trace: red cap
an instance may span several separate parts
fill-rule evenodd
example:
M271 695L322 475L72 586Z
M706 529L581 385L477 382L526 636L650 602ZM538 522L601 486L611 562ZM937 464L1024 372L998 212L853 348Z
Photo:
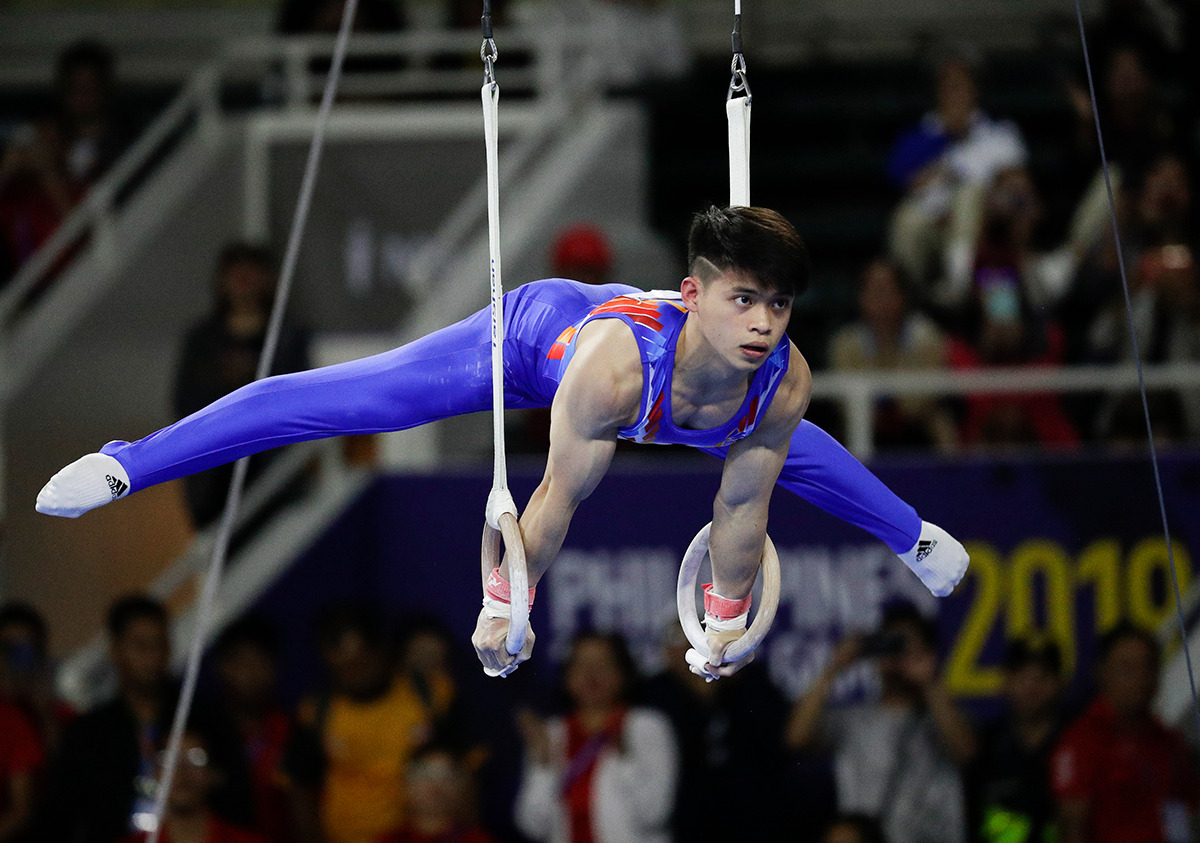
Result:
M556 268L567 267L586 267L606 271L611 268L612 257L607 238L601 229L591 225L581 223L569 227L561 231L552 250L553 261Z

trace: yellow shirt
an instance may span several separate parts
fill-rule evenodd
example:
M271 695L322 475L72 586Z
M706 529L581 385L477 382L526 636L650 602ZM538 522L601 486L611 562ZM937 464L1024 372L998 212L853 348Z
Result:
M434 712L425 705L408 680L397 677L383 696L367 702L358 702L343 696L334 696L328 703L321 735L326 764L321 797L321 820L329 843L373 843L380 835L401 825L403 806L403 771L413 751L429 738ZM443 710L454 692L448 683L436 683L433 709ZM316 719L316 705L302 707L300 721L311 723Z

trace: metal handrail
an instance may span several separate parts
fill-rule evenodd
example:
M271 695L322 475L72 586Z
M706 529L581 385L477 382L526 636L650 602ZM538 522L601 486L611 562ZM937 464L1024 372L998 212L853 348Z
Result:
M185 85L181 92L138 138L0 293L0 330L6 329L36 286L86 233L112 226L116 199L171 138L184 129L188 120L195 116L200 127L213 123L220 111L219 92L223 83L246 78L235 70L247 61L283 64L287 107L294 109L311 108L310 93L318 89L323 76L312 68L313 61L331 53L334 39L330 36L298 36L249 39L230 44L218 59L202 67ZM439 70L415 66L399 70L358 74L347 79L349 94L364 96L407 95L420 93L439 94L474 91L479 86L480 70ZM431 31L357 35L350 45L351 56L382 56L427 59L449 51L478 52L478 35L464 32ZM535 90L555 74L540 73L536 64L561 47L559 42L518 30L504 32L506 51L530 51L535 57L534 68L512 70L505 81L518 90ZM262 68L256 68L255 77L262 76Z
M1010 367L965 371L938 369L903 371L823 372L813 375L813 398L838 400L845 408L847 448L862 460L873 456L872 418L874 401L884 397L963 395L997 393L1013 394L1047 392L1063 393L1124 391L1137 388L1136 370L1131 363L1103 366L1041 367ZM1151 389L1200 387L1200 367L1186 362L1144 366L1146 387Z
M44 244L19 270L0 295L0 326L6 327L35 285L76 242L79 238L93 228L103 226L113 213L116 198L128 184L151 160L169 138L182 128L186 120L201 106L214 104L215 68L209 67L201 70L110 169Z

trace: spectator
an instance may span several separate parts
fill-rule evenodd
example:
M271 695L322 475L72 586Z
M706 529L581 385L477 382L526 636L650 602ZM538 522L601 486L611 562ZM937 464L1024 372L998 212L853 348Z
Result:
M169 677L168 617L162 603L138 594L118 600L109 611L107 622L110 656L117 675L118 695L77 718L67 729L51 766L39 828L41 839L79 843L109 843L143 828L152 814L157 748L168 731L175 704L175 692ZM244 780L237 775L236 754L229 739L212 744L212 752L228 775L214 798L222 815L239 820L247 817L250 809L242 791Z
M174 410L177 416L183 417L199 410L232 391L253 381L263 346L276 290L275 264L270 252L263 247L236 241L225 246L218 257L216 269L215 312L189 330L183 347L174 396ZM201 529L219 516L223 508L233 468L225 466L190 476L184 480L188 508L195 526ZM308 343L305 332L284 326L270 373L280 374L309 368ZM272 458L260 454L251 460L249 478L257 477Z
M525 768L516 805L517 826L533 840L561 843L578 840L656 842L670 840L669 823L678 773L678 752L668 719L659 712L630 705L630 692L637 677L633 661L623 640L615 634L583 633L574 638L564 668L564 685L570 708L566 717L545 721L526 710L518 719L525 742Z
M215 646L216 668L219 681L221 709L233 722L233 728L240 737L245 766L249 773L254 807L254 827L271 843L287 843L292 840L290 791L286 787L283 771L283 756L293 729L292 719L280 706L275 696L279 643L276 629L261 616L247 615L231 624L222 632Z
M470 776L455 753L446 745L428 744L413 753L406 768L404 797L406 820L404 827L381 837L376 843L491 843L492 837L472 821Z
M979 750L972 763L967 780L973 839L986 843L1039 843L1055 839L1056 810L1047 775L1051 753L1065 725L1061 699L1064 688L1060 650L1055 643L1018 640L1010 644L1005 658L1003 694L1006 706L1003 715L979 729Z
M1168 151L1157 156L1144 171L1131 173L1122 192L1122 236L1139 350L1147 362L1189 362L1200 359L1200 303L1193 254L1197 221L1193 212L1188 170L1181 157ZM1073 309L1077 344L1086 348L1082 358L1089 362L1119 362L1133 359L1133 347L1129 335L1125 303L1112 237L1090 254L1077 276L1068 303ZM1200 434L1200 398L1194 392L1152 391L1150 396L1157 433L1170 440ZM1141 441L1145 433L1139 396L1128 392L1111 394L1101 407L1096 423L1098 436L1108 439ZM1086 326L1087 334L1082 339L1078 334Z
M609 283L613 262L612 252L608 238L600 227L585 223L576 223L561 230L555 240L552 250L552 275L596 285Z
M886 259L878 258L867 264L861 275L858 293L860 320L841 329L833 338L829 355L832 369L839 372L872 371L911 371L943 368L946 362L945 341L940 331L927 317L911 310L897 266ZM876 402L873 421L876 448L934 446L943 453L953 451L957 443L957 431L948 410L937 400L925 397L888 398Z
M862 814L839 814L831 823L822 839L822 843L885 843L885 839L878 822L870 817Z
M1058 325L1040 317L1040 308L1035 307L1027 276L1030 265L1027 250L1031 220L1026 208L1037 199L1027 172L1021 168L1000 173L987 192L981 238L976 251L971 292L962 329L963 336L950 341L949 361L952 368L963 370L1005 366L1051 367L1063 363L1066 342ZM1077 444L1079 437L1057 396L1045 392L1004 395L976 393L969 396L961 439L968 444L1040 444L1066 446Z
M215 767L214 760L209 751L209 742L197 728L188 728L183 735L172 784L162 819L162 830L158 838L161 843L266 843L265 839L256 834L225 822L210 809L209 800L221 774ZM149 840L151 830L147 828L129 836L124 843L144 843ZM158 765L160 782L165 753L162 752Z
M0 843L20 840L28 829L33 815L37 777L43 763L43 748L30 721L21 709L10 701L0 698Z
M1065 731L1052 756L1052 784L1058 804L1059 838L1063 843L1172 843L1191 839L1190 826L1200 801L1193 762L1181 734L1163 724L1151 711L1158 688L1160 649L1154 635L1122 623L1103 637L1098 651L1098 693L1091 706Z
M115 698L78 717L66 730L58 756L52 763L48 784L44 839L98 843L116 840L144 826L153 809L153 787L157 748L170 723L172 696L168 675L169 653L167 613L161 604L147 597L131 595L116 602L108 613L109 654L117 675L118 691Z
M405 623L400 640L398 659L399 675L430 714L434 742L450 747L461 756L456 760L469 772L475 772L488 757L489 751L482 738L493 730L482 730L472 723L468 713L469 705L463 694L454 666L455 645L451 634L441 622L429 617L415 617Z
M915 286L922 306L929 302L952 306L958 303L953 290L942 289L936 279L961 276L955 265L970 264L968 256L979 229L983 193L995 174L1005 168L1022 165L1028 156L1020 132L1013 123L994 120L979 109L975 71L970 59L961 54L943 57L936 69L936 108L924 116L917 126L900 137L890 154L888 175L905 193L892 218L889 234L889 251Z
M128 141L127 132L113 110L114 59L107 47L92 41L80 41L59 55L56 81L57 101L52 113L20 128L13 136L0 163L0 245L7 253L7 263L18 268L40 247L92 185L116 161Z
M767 840L779 835L787 820L796 813L785 806L794 805L793 796L784 790L786 757L780 739L787 714L787 702L770 681L764 666L754 663L720 682L707 683L690 672L684 655L690 646L677 621L666 624L661 637L664 670L646 683L644 698L648 706L661 710L670 718L681 757L672 824L674 840L723 839L740 835L753 840ZM720 801L738 805L755 805L753 811L725 813L708 810Z
M891 843L930 843L966 840L963 793L957 766L970 760L975 752L975 737L969 723L950 698L937 676L936 627L909 604L898 604L886 609L878 634L848 638L839 645L827 667L794 708L785 739L793 749L810 749L823 744L832 749L839 811L864 813L880 821ZM826 709L838 674L864 657L876 657L881 683L879 701L849 706L831 713Z
M1113 189L1118 191L1147 167L1160 152L1177 142L1177 131L1161 100L1160 86L1147 68L1143 50L1126 41L1112 44L1103 62L1105 70L1098 96L1103 121L1105 150ZM1080 197L1071 218L1069 238L1071 246L1077 254L1084 254L1110 233L1110 215L1108 193L1100 158L1091 98L1084 80L1068 83L1067 89L1075 119L1075 138L1073 147L1065 158L1064 172L1058 175L1060 181L1077 187Z
M318 645L331 682L327 692L304 702L297 713L298 728L286 755L285 767L298 792L296 823L301 839L325 840L329 843L373 843L380 835L404 825L403 772L409 758L431 735L435 714L401 677L397 677L382 617L369 606L344 604L325 611L317 621Z
M42 615L30 604L18 602L11 602L0 606L0 697L14 703L25 713L36 730L47 755L53 754L67 725L75 716L74 710L55 696L53 671L47 659L48 631Z
M1114 46L1108 55L1099 104L1103 120L1105 151L1110 162L1120 172L1143 168L1157 152L1174 141L1176 135L1173 123L1162 104L1160 86L1148 68L1144 54L1136 47L1127 43ZM1071 92L1076 120L1076 156L1094 167L1100 160L1091 101L1086 88L1078 84Z

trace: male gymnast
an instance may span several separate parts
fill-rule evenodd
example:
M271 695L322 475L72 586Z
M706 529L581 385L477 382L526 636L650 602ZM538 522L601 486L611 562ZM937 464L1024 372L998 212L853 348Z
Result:
M732 674L753 656L725 665L723 650L746 630L751 591L765 543L769 500L776 483L885 541L935 595L946 596L963 577L969 560L960 542L921 518L828 435L802 418L811 394L810 368L785 333L794 299L808 284L808 252L794 228L780 214L764 208L709 208L694 217L688 240L688 271L678 292L645 292L619 284L592 286L558 278L532 282L505 295L505 397L507 407L551 407L551 435L546 471L519 520L532 587L558 555L575 508L592 492L610 465L617 440L693 446L725 460L709 538L714 582L705 587L705 623L711 657L699 674L714 678ZM59 471L38 494L37 510L71 518L136 491L284 444L325 437L399 430L491 407L490 316L487 310L382 355L256 382L137 442L113 441ZM513 657L504 649L510 611L505 562L490 575L473 642L483 667L506 672L529 657L534 640L530 629L522 652Z

